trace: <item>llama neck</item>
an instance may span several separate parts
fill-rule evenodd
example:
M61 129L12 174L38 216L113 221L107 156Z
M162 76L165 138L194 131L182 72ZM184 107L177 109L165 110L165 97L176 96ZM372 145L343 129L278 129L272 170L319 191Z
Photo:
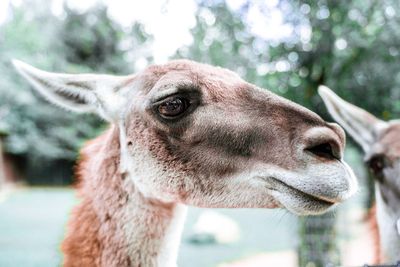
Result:
M145 198L139 191L133 191L136 193L131 194L126 204L118 207L118 209L104 207L97 213L100 214L104 211L116 214L108 221L103 221L99 227L104 229L103 235L100 239L106 241L101 245L104 249L103 254L103 266L114 266L112 263L118 263L115 266L121 266L121 260L128 259L132 266L162 266L169 267L176 266L179 245L187 208L186 206L179 204L169 204L158 202L160 201ZM106 225L115 225L114 230ZM112 242L116 236L121 238ZM126 248L125 250L120 250L121 246ZM115 259L112 257L122 257ZM125 255L121 253L123 251Z
M397 223L398 218L399 220L399 215L392 212L382 199L381 192L379 188L379 184L375 182L375 191L377 207L376 213L378 225L380 240L384 262L395 263L398 259L400 248L400 235L398 234Z
M161 266L165 267L176 266L179 245L184 222L186 215L187 207L179 204L167 204L145 198L139 193L140 195L132 198L128 204L126 213L127 215L125 227L121 224L128 243L128 253L133 265L140 263L138 266Z
M181 234L186 213L186 206L174 203L164 203L157 200L147 198L135 187L132 177L121 173L119 163L120 155L118 137L118 129L115 127L91 143L83 150L82 161L80 165L79 174L82 179L79 190L81 196L83 200L71 219L69 232L63 244L63 250L65 254L65 266L85 266L88 262L91 267L95 261L97 266L176 266L176 261Z
M133 265L141 264L137 266L176 266L179 245L187 208L183 205L158 203L148 199L143 199L142 196L132 199L131 203L129 203L127 207L125 223L119 223L123 230L122 234L126 235L127 248L127 252Z

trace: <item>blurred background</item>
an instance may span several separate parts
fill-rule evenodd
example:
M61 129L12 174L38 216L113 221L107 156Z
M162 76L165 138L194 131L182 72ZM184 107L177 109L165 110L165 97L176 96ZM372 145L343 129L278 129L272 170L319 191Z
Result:
M231 69L248 81L294 101L318 113L327 120L332 121L317 93L317 86L325 83L345 99L386 120L400 117L400 29L399 0L317 0L271 0L267 1L223 0L210 1L192 0L123 1L115 0L0 0L0 266L58 266L62 258L59 248L70 209L78 201L72 188L74 163L80 148L85 141L99 134L107 126L95 116L69 113L48 103L34 93L26 82L11 68L10 59L16 58L46 70L72 73L89 72L117 74L127 74L138 71L153 63L162 63L174 58L187 58ZM191 208L185 228L178 262L178 266L308 266L359 266L372 262L373 246L366 221L367 214L373 200L373 185L364 167L360 149L349 139L345 157L360 179L361 189L357 196L332 212L318 217L298 218L280 210L208 210Z

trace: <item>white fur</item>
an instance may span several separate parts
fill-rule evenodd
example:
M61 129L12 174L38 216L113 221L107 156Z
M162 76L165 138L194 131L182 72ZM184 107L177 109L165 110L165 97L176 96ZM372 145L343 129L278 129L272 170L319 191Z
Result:
M310 164L305 169L287 170L274 166L270 166L263 168L263 170L253 174L253 177L272 177L304 193L333 203L339 203L347 199L355 193L358 187L357 180L353 172L346 163L337 161L337 165L343 165L344 168L340 168L331 164L318 163ZM291 192L273 190L272 195L286 208L296 214L302 215L307 214L313 214L314 212L304 209L302 202L295 196L290 193ZM315 210L315 213L320 213L325 210ZM343 174L338 170L343 170ZM317 182L318 187L314 186Z
M385 262L390 263L394 263L399 260L400 244L400 235L396 233L398 233L399 218L399 214L396 214L388 208L382 198L379 188L379 184L375 182L375 189L377 209L376 212L377 219L381 245L384 258Z
M379 145L377 137L383 130L396 121L385 122L376 118L371 114L345 101L332 92L330 89L324 86L320 86L319 92L333 118L340 123L361 146L367 156L374 152L374 146ZM380 187L379 183L375 182L375 190L377 208L376 211L381 246L385 262L394 263L400 259L400 243L399 224L399 218L400 214L393 212L394 207L390 208L386 205L382 198Z
M365 153L368 153L371 146L374 142L375 135L384 128L387 127L387 123L376 118L370 114L363 110L345 101L339 97L331 90L327 87L322 85L323 86L319 86L318 91L324 102L329 112L335 120L347 130L350 134L362 147Z
M187 212L187 206L180 204L178 204L174 213L174 217L172 219L168 228L165 236L162 241L162 243L159 255L157 259L158 266L172 267L176 265L181 237Z
M198 173L192 173L184 169L162 166L163 162L155 157L139 140L129 140L133 144L128 147L125 121L133 105L136 110L143 109L146 102L134 89L138 84L129 76L122 77L90 74L82 75L73 75L44 72L19 61L12 62L21 74L29 80L40 93L50 100L65 108L81 112L95 112L105 119L109 121L119 129L120 152L120 171L130 178L124 180L124 187L128 192L129 197L128 204L122 208L117 227L123 229L128 245L129 256L134 263L140 262L145 266L176 266L177 253L186 211L184 204L205 207L247 207L268 208L280 206L300 215L323 213L335 203L343 201L355 192L357 183L351 170L343 162L331 160L325 163L311 155L304 154L304 147L297 147L296 156L302 162L289 170L259 162L227 177L205 177ZM85 104L57 95L60 91L75 96L79 96L81 100L85 100ZM150 92L149 97L159 97L176 89L172 86L161 92ZM100 196L94 196L99 198L93 206L98 211L102 211L102 200ZM231 81L232 72L225 72L227 83L232 82L232 86L236 85L236 81ZM323 136L334 134L321 129L313 129ZM91 167L93 172L99 169L100 160L95 162ZM106 264L108 255L102 255ZM242 124L247 115L237 114L243 116ZM165 75L162 79L172 78ZM220 123L214 119L215 124ZM235 127L232 122L231 127Z
M127 161L126 170L129 176L126 182L127 188L133 183L137 189L129 194L131 195L127 213L133 216L125 227L125 231L126 235L131 242L129 246L130 255L133 255L132 262L144 262L149 266L176 267L179 246L187 211L187 206L180 204L174 204L173 212L171 217L162 215L162 218L158 218L164 211L158 212L156 206L149 206L142 201L142 197L134 197L139 194L147 198L162 202L166 204L177 201L174 198L161 190L158 195L152 194L152 190L147 187L146 181L153 181L162 176L162 170L154 159L143 151L139 152L138 147L128 150L124 150L122 157ZM148 232L159 232L161 236L151 238L143 233ZM146 238L146 250L143 249L138 241L142 240ZM141 259L135 259L138 250L140 249ZM140 158L136 158L136 152L141 154ZM154 254L158 255L156 259L152 258Z
M13 64L21 75L31 82L35 89L47 99L63 108L77 112L97 112L100 116L108 121L114 121L118 120L122 109L126 107L128 101L126 88L121 89L117 93L113 92L113 88L131 77L129 76L119 76L88 74L74 74L52 73L40 70L18 60L13 60ZM75 103L75 102L57 95L57 92L63 92L72 96L76 96L87 102L87 104ZM86 90L67 83L72 82L78 83L83 82L91 87Z

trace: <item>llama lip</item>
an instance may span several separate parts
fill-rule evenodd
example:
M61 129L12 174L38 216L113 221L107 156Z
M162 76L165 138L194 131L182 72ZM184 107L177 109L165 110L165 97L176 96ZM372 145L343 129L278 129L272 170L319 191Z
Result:
M318 196L312 195L303 191L300 190L288 184L273 177L269 177L263 180L268 180L270 189L276 190L282 188L282 187L294 192L297 195L313 201L319 202L331 205L336 204L335 202L328 200Z
M299 214L318 214L330 208L336 204L335 202L327 200L322 198L302 191L279 180L273 177L259 177L264 181L268 182L267 188L273 191L281 205L294 213ZM290 199L297 199L297 201L301 201L302 205L293 208Z

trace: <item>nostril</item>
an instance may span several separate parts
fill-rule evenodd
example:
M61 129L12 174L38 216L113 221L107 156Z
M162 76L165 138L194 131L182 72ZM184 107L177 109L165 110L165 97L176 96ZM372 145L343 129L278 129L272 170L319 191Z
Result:
M302 152L312 156L318 159L327 160L341 160L344 144L344 140L341 139L336 132L331 129L327 127L313 127L305 132L303 141L302 142Z
M319 157L331 160L335 159L339 159L332 146L329 142L324 142L326 143L323 143L306 148L306 150Z

